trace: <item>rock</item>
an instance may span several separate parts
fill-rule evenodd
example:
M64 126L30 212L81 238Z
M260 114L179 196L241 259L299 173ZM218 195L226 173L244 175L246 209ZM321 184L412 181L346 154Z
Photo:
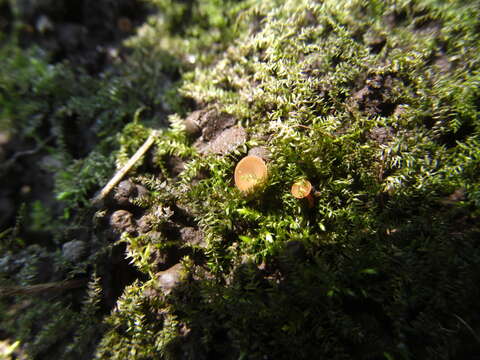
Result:
M389 127L375 127L369 132L368 137L376 142L381 145L381 144L385 144L391 140L393 136L393 130Z
M464 201L466 198L466 191L464 188L461 188L457 189L447 197L439 201L441 203L444 205L452 205L461 201Z
M150 265L158 271L163 271L170 268L175 264L178 263L185 252L178 248L178 246L173 245L171 246L164 246L160 249L153 245L150 251L150 255L148 261ZM165 234L157 231L151 230L148 234L148 239L149 243L153 244L157 244L165 242L166 238ZM127 253L132 251L130 244L127 244L126 249Z
M172 176L175 177L179 175L185 168L185 163L180 157L173 155L167 159L167 166Z
M167 295L171 293L173 289L181 283L185 278L185 273L184 275L185 270L182 264L178 263L167 270L158 273L157 282L163 293Z
M125 180L120 182L116 188L115 193L113 197L117 204L121 206L126 206L130 204L130 197L136 195L136 186L129 180Z
M54 26L50 19L45 15L40 15L37 20L35 26L38 32L42 34L53 30L54 28Z
M214 140L207 144L203 146L200 145L199 151L204 154L226 154L234 150L239 146L245 143L247 139L247 135L245 129L240 126L236 126L227 129L220 133Z
M11 134L9 132L5 131L0 131L0 146L3 146L9 143L11 139Z
M260 146L257 147L254 147L249 150L248 153L249 156L256 156L261 158L265 161L266 161L270 160L271 156L271 152L264 147Z
M31 186L27 185L22 185L19 192L21 196L26 196L30 194L32 190Z
M185 130L188 135L193 137L197 137L201 134L200 119L202 112L203 114L202 110L198 110L193 112L185 119L183 123L185 127Z
M57 157L53 155L47 155L43 157L42 157L40 161L40 167L44 170L48 172L56 172L63 168L62 167L63 165L61 160Z
M179 261L181 257L180 250L173 246L171 247L165 248L161 250L156 249L152 252L150 260L151 262L157 270L163 270L167 269Z
M399 117L407 113L408 109L408 105L401 104L397 106L396 107L393 114L395 117Z
M190 204L186 204L179 201L175 204L174 211L185 221L193 221L192 209Z
M234 125L236 121L234 117L228 114L224 113L219 113L216 109L212 109L205 112L201 118L200 126L202 127L202 141L208 141L214 138L219 133L223 130Z
M384 116L390 116L395 109L394 97L392 91L395 85L396 80L392 74L386 74L382 75L378 74L366 79L364 86L353 94L349 100L349 106L352 110L355 109L364 112L368 115L373 116L379 115Z
M1 258L0 259L0 271L4 272L8 272L5 270L8 268L8 264L10 260L10 257L7 255Z
M180 237L182 241L183 242L188 244L192 246L203 247L207 246L202 231L196 229L192 227L185 227L180 230Z
M136 192L135 196L140 198L145 197L147 197L149 193L148 189L141 185L135 184Z
M373 31L367 31L363 36L363 40L365 44L369 46L371 52L376 54L380 52L385 45L386 43L386 37L381 34L377 33Z
M116 188L115 187L115 192L113 196L113 199L116 205L122 207L130 207L132 204L132 200L138 197L146 197L149 193L147 189L141 185L134 184L131 180L125 180L120 182Z
M87 246L85 242L78 240L73 240L63 244L62 249L62 254L65 259L71 262L76 262L82 259L86 254L87 250Z
M208 154L210 153L225 154L231 151L246 141L247 137L245 129L240 126L234 127L236 120L232 115L219 112L215 109L204 109L192 113L187 119L185 125L191 126L189 131L193 134L197 134L197 125L201 130L201 137L196 141L194 145L201 153Z
M115 233L121 233L125 231L131 233L135 231L133 220L133 215L129 212L125 210L117 210L111 215L110 220L110 225Z
M42 247L37 244L32 244L15 256L14 266L25 267L32 269L31 277L32 283L43 283L57 280L61 273L55 272L53 253L48 252L46 248Z
M150 232L152 229L152 223L154 219L152 218L151 214L147 214L145 215L144 215L139 219L137 221L138 232L142 234L144 234Z
M440 73L443 74L447 73L452 70L453 66L452 62L450 62L449 58L442 52L436 56L436 57L434 61L434 65L438 68Z
M229 127L234 125L236 121L234 117L228 114L219 112L215 109L207 108L206 109L198 110L191 113L184 121L185 129L188 134L192 136L199 136L201 131L202 139L200 140L206 142L214 138L216 134Z
M11 136L9 132L4 131L0 131L0 162L5 160L6 158L6 152L4 148L9 142L11 138Z

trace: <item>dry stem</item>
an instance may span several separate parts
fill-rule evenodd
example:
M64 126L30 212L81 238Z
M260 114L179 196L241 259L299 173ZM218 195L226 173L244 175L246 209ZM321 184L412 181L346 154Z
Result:
M94 204L99 202L105 198L110 192L122 179L135 164L148 150L154 142L155 138L158 134L158 130L153 130L147 139L137 151L127 162L121 169L117 171L113 177L110 180L103 188L97 196L92 200Z

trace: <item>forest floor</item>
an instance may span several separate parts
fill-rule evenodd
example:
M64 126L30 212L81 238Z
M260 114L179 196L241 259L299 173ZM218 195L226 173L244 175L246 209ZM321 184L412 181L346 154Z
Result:
M479 354L480 236L480 7L475 2L449 1L264 1L110 1L0 0L0 355L8 359L308 359L312 358L361 359L471 358ZM235 187L234 172L240 160L248 155L263 158L269 177L248 195ZM101 190L146 142L150 146L108 193L99 200ZM294 198L291 185L306 179L314 186L309 201Z

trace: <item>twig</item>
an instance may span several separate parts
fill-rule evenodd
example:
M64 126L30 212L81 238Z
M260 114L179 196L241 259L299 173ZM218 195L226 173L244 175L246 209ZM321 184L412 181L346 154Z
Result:
M135 164L148 150L153 144L155 139L158 134L158 130L153 130L147 139L137 151L120 170L117 171L117 172L103 188L100 192L92 201L94 204L98 203L106 197L110 192L121 180Z
M467 328L475 339L480 343L480 338L471 327L467 322L457 315L455 313L454 315L457 319L459 321Z
M46 283L26 286L22 286L0 287L0 297L4 296L23 295L33 295L46 292L59 291L63 290L76 288L81 287L87 284L87 279L79 279L75 280L63 280L65 281Z
M38 144L34 149L16 152L14 155L3 164L0 165L0 174L3 174L5 172L21 157L32 155L33 155L40 151L49 141L53 139L53 134L46 139Z

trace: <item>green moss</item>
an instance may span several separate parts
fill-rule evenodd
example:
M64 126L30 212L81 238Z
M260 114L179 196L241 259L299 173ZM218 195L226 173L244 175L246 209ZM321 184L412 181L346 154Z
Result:
M187 205L207 239L205 267L215 278L191 283L186 293L170 299L171 313L202 340L195 356L231 358L307 358L319 354L333 358L411 357L468 353L474 346L466 333L453 338L444 330L459 324L453 315L461 313L469 324L476 323L470 298L479 291L476 285L468 292L462 284L473 281L480 256L474 244L478 206L478 99L477 84L479 40L473 29L478 25L478 8L459 3L413 2L398 3L328 2L318 5L270 2L249 8L238 18L239 36L217 60L203 62L185 75L181 93L201 104L210 104L232 115L246 127L253 140L247 148L269 136L268 148L273 155L269 165L271 174L263 194L249 201L231 186L232 169L245 150L225 156L192 157L179 179L167 179L173 200ZM307 210L289 194L290 185L299 177L307 177L317 189L315 209ZM304 245L306 257L298 263L286 255L293 240ZM458 188L466 194L458 200L444 200ZM460 248L469 249L469 256L460 258L454 255ZM208 177L192 183L200 171L207 171ZM178 338L187 348L192 340L184 336ZM267 263L267 270L257 270L259 264ZM166 144L159 144L157 151L164 152ZM240 259L251 259L241 266Z
M159 110L174 110L177 114L169 116L170 127L161 131L148 158L138 163L130 175L149 192L134 200L152 226L139 234L123 234L118 244L127 244L126 256L145 277L126 287L113 312L105 319L105 332L95 353L99 359L196 358L273 358L392 359L469 357L478 345L472 333L478 332L478 311L480 252L477 244L480 195L479 153L479 7L459 1L325 1L320 4L294 1L234 2L176 2L152 1L162 12L151 17L127 43L133 52L127 67L115 69L108 81L93 82L96 95L74 95L60 114L72 112L87 120L99 115L103 122L102 140L86 159L70 160L71 166L59 175L60 197L88 208L88 198L112 175L114 159L121 167L164 119ZM227 155L200 155L185 131L181 118L189 112L189 99L199 108L208 107L231 115L247 130L250 140ZM235 165L252 147L262 145L270 151L269 178L262 192L249 199L231 185ZM171 295L164 295L158 287L158 268L151 255L177 245L189 274ZM316 188L314 209L310 209L290 195L291 184L300 177L308 179ZM196 227L204 236L205 248L180 242L177 232L184 226ZM183 82L159 86L151 77L177 70ZM184 170L178 175L170 170L172 156L184 162ZM81 187L73 191L74 174L79 174ZM91 111L84 104L101 100ZM40 74L49 73L42 64Z

